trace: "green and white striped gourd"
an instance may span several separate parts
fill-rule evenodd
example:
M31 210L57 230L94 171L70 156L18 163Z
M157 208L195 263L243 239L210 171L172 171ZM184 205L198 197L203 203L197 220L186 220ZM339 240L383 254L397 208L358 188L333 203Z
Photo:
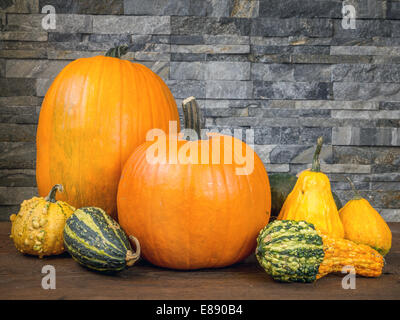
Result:
M94 207L85 207L77 210L68 218L65 225L63 234L65 247L75 261L86 267L101 272L115 272L120 271L129 266L131 266L140 258L140 245L138 241L134 236L128 237L135 242L136 252L134 253L128 239L118 223L107 214L104 210Z
M260 264L265 270L275 280L283 282L312 282L316 280L320 265L324 258L323 242L312 224L302 221L276 220L262 229L257 239L256 257Z

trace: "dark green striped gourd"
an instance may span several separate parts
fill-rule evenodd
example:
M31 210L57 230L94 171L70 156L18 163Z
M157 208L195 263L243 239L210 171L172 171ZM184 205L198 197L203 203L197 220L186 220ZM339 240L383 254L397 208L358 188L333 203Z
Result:
M116 221L109 216L104 210L94 207L85 207L77 210L67 219L63 232L65 246L67 250L76 261L85 267L102 272L115 272L123 270L126 266L131 266L139 259L140 253L140 245L138 241L134 236L129 236L135 243L136 249L136 253L133 252L129 241L124 232Z
M283 282L312 282L316 280L320 265L324 258L323 242L321 237L318 234L313 225L304 221L280 220L276 220L262 229L257 239L256 257L260 264L265 270L275 280Z

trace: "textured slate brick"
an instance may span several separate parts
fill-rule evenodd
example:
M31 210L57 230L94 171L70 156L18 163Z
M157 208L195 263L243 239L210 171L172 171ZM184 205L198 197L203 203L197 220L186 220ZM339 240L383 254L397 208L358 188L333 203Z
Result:
M259 13L259 1L257 0L233 0L230 7L230 11L229 16L234 17L247 18L258 17ZM220 0L216 0L214 1L218 1Z
M374 57L366 56L354 56L332 55L327 55L321 54L322 55L299 54L295 54L290 56L288 63L294 63L298 64L302 63L309 64L327 64L350 63L372 63Z
M273 108L250 108L250 116L260 117L275 118L312 118L318 120L315 118L330 118L331 113L330 110L322 109L323 110L315 109L295 109Z
M229 35L204 35L203 37L205 45L206 44L215 44L234 45L246 45L250 44L250 36L232 35L227 34Z
M304 146L303 150L299 151L297 155L291 159L291 164L310 164L313 158L313 157L315 150L315 143L311 146ZM334 162L333 159L333 155L332 146L330 145L324 144L321 151L320 156L320 161L323 163L328 163L330 164Z
M182 53L200 53L211 54L224 53L237 54L246 53L250 52L250 45L203 45L171 45L171 52Z
M333 94L335 100L362 100L383 101L387 100L392 101L400 101L400 84L382 83L353 83L349 82L345 83L337 82L333 82Z
M19 204L26 199L29 199L36 195L37 195L37 189L33 187L0 187L0 202L4 205L17 205Z
M1 50L0 53L0 58L6 58L23 59L27 59L34 58L40 59L47 58L47 54L46 50L42 49L34 49L32 50Z
M170 67L171 69L171 79L174 80L204 80L205 78L205 73L206 67L204 62L172 62Z
M400 102L388 102L384 101L379 103L379 109L384 110L400 110Z
M257 80L268 81L294 81L294 66L289 64L271 64L257 63L253 63L251 67L251 79Z
M93 32L101 34L122 34L126 33L135 34L170 34L170 17L166 16L120 16L122 17L108 15L106 16L93 16Z
M342 10L342 5L341 1L326 1L304 0L300 1L296 0L260 0L259 16L262 17L283 18L302 17L313 18L317 17L338 18L342 18L341 8Z
M0 13L38 13L39 11L39 0L3 0L0 4Z
M9 216L10 218L11 214L18 213L20 208L20 205L8 205L10 206L5 205L1 205L0 208L0 221L5 221L9 222L10 221Z
M280 142L281 128L277 127L266 127L264 128L255 128L254 130L254 134L255 144L262 145L270 145L279 144Z
M63 13L86 14L113 14L118 15L123 14L123 0L78 0L70 1L48 0L39 0L39 7L42 8L46 5L51 5L55 7L57 13Z
M248 56L249 55L245 53L242 53L238 54L206 54L206 60L208 61L212 61L231 62L249 62Z
M172 44L187 45L199 44L203 44L205 43L204 36L202 35L171 35L171 39L170 43Z
M0 34L0 40L5 41L47 41L48 39L48 33L46 32L34 32L14 31L2 31Z
M5 187L29 187L36 186L36 179L35 170L29 169L7 169L5 170L0 170L0 186Z
M331 128L309 127L302 127L300 132L299 139L299 143L302 144L315 144L318 138L318 137L322 136L325 144L330 144L332 141L332 130Z
M386 20L356 20L356 29L344 29L342 26L342 20L334 20L334 31L333 36L336 38L344 38L348 39L353 38L361 38L384 37L390 37L392 34L392 25L390 21Z
M371 145L386 146L396 146L400 145L400 138L399 140L400 133L398 128L371 128L365 127L361 128L357 127L334 127L332 133L332 140L335 145L366 145L373 146Z
M304 19L294 18L284 19L272 18L268 19L262 18L256 18L252 20L251 33L252 36L269 36L273 37L296 36L303 35L301 36L318 37L331 37L333 30L333 26L331 21L326 19Z
M271 163L291 163L291 162L296 156L308 148L306 146L292 145L285 145L283 146L278 146L271 151L270 155L270 159Z
M37 79L36 84L36 95L40 97L44 97L46 93L53 81L53 79Z
M5 77L6 64L6 60L4 59L0 59L0 77Z
M207 80L250 80L250 62L207 62L205 75Z
M391 209L377 208L377 210L381 215L384 219L385 221L390 222L400 222L400 209Z
M281 130L280 144L298 144L299 142L299 138L301 130L301 128L299 127L282 127Z
M332 67L332 81L351 82L377 82L396 83L400 83L400 65L386 65L364 64L339 64Z
M171 61L188 61L186 62L193 61L206 61L206 54L204 53L176 53L172 52L171 55Z
M35 86L36 82L35 79L29 79L9 78L0 78L0 96L6 97L9 96L24 96L35 95Z
M42 101L42 99L38 97L30 96L4 96L0 95L0 107L24 106L37 106L41 105Z
M184 99L188 97L193 96L200 99L206 97L206 83L203 81L188 80L182 81L172 80L168 80L166 83L170 89L172 93L175 98L180 98Z
M0 106L0 123L7 123L30 124L36 124L38 121L40 107L24 106Z
M219 35L226 34L241 35L245 36L250 34L250 26L251 22L249 19L237 18L223 18L201 17L185 17L171 16L171 34L176 35L204 35L202 34Z
M400 2L396 1L387 1L387 16L386 14L387 19L400 19Z
M124 13L128 15L151 15L158 16L167 15L165 16L172 15L176 16L179 15L190 15L194 14L194 13L191 7L194 2L193 0L148 0L144 1L138 0L124 0ZM206 3L203 1L199 1L204 5Z
M386 1L378 0L347 0L343 3L350 5L352 5L355 7L357 20L358 19L363 19L367 18L382 19L386 18L386 11L387 5Z
M0 142L0 169L35 169L36 151L36 144L33 142Z
M7 20L7 27L12 31L42 32L45 31L51 32L72 33L87 33L92 32L92 16L85 15L69 14L57 14L56 23L56 29L43 30L41 23L43 18L46 15L40 14L32 14L28 15L24 14L9 14Z
M293 76L295 81L309 81L330 82L331 80L331 65L305 64L299 64L294 66L294 72Z
M289 172L289 164L276 164L264 163L266 169L268 173L276 173L285 172Z
M34 142L36 139L36 125L21 124L5 123L0 123L0 141L7 142L5 141L26 142Z
M343 110L334 110L336 111L332 111L332 118L351 119L399 119L400 117L400 110L390 110L368 111L363 111Z
M333 55L360 55L358 56L366 55L399 56L400 52L400 48L396 46L370 46L365 45L361 46L330 46L330 53Z
M6 77L23 78L54 78L70 61L59 61L37 60L14 60L10 59L12 60L7 60L6 69Z
M206 97L216 99L245 99L252 98L252 89L253 91L252 83L247 81L207 81L206 86Z
M291 82L272 82L254 81L254 97L261 99L306 99L310 100L317 99L328 99L332 96L332 91L331 84L327 83L307 82L299 82L295 83Z

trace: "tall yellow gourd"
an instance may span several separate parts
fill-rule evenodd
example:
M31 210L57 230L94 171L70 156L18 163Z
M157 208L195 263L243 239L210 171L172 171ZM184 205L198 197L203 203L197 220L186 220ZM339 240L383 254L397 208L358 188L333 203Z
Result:
M381 254L385 255L390 251L392 239L392 234L387 224L381 216L371 205L366 199L362 198L351 180L347 177L355 195L339 212L339 215L344 227L345 238L354 242L361 244L369 245Z
M344 238L344 233L343 226L339 216L337 208L332 195L329 178L324 173L320 172L320 167L319 156L322 146L323 140L320 136L317 141L317 146L314 156L311 170L303 171L299 176L295 186L285 201L278 217L279 220L304 220L310 223L314 224L315 228L323 233L335 238Z

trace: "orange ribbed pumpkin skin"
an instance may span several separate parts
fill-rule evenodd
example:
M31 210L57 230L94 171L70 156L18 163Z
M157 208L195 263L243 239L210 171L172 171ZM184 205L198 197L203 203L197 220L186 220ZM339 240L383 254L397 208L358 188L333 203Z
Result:
M237 262L245 258L255 249L258 232L269 222L271 203L270 187L267 173L259 157L249 148L254 154L254 169L250 175L236 175L237 164L224 164L222 159L220 164L196 164L194 160L197 156L190 157L191 161L185 165L180 162L173 164L150 164L146 159L146 150L152 144L148 142L137 149L127 161L122 174L118 191L118 216L120 224L128 234L133 234L139 239L145 259L158 266L176 269L194 269L223 267ZM178 141L178 151L193 143L198 149L204 146L212 153L212 144L213 137L208 140L190 141ZM231 143L221 143L221 150L230 149Z
M135 148L145 141L147 131L155 127L168 131L169 120L178 120L177 107L172 95L162 79L145 66L116 58L100 56L89 58L81 58L70 63L60 72L47 92L41 109L37 133L37 162L36 175L39 193L42 197L55 184L62 184L65 192L58 198L78 208L84 206L96 206L103 209L112 216L116 217L116 199L118 184L123 165Z

